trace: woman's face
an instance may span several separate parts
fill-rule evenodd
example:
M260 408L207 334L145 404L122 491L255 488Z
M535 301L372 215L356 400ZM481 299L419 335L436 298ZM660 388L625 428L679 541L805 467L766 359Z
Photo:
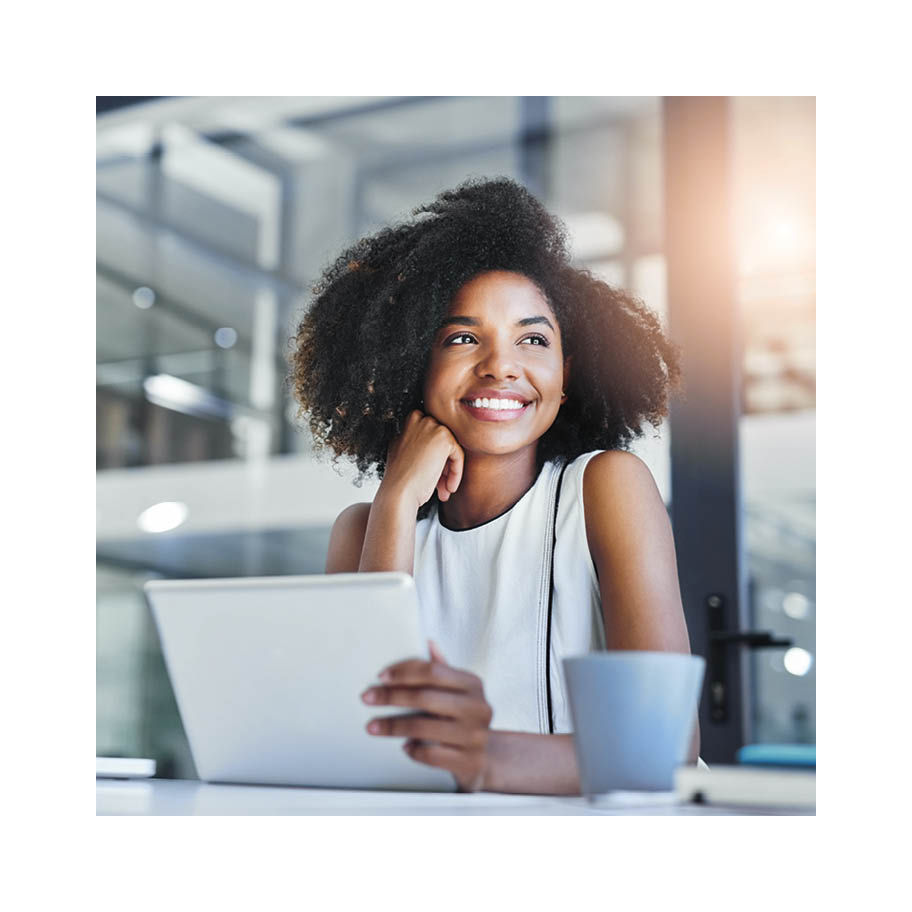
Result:
M569 375L569 359L565 363L558 323L542 292L531 280L515 272L493 271L476 276L458 291L448 309L448 316L434 339L423 391L424 411L449 428L466 453L508 454L535 444L556 419ZM502 400L494 403L476 403L483 398Z

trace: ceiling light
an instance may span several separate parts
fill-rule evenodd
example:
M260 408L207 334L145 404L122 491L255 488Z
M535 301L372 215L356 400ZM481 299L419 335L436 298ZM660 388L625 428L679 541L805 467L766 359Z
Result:
M158 374L144 378L143 385L145 394L149 401L156 405L191 415L201 417L213 416L223 418L231 418L236 410L232 403L214 395L204 388L175 376L166 374Z
M143 531L151 533L163 533L178 527L185 522L189 511L187 505L181 502L161 502L148 508L139 515L137 522L139 528Z
M150 288L144 286L137 288L133 293L132 298L134 305L141 309L148 309L152 307L155 301L155 292Z
M217 345L224 349L228 349L234 346L237 341L238 337L237 331L230 327L221 327L214 332L214 340Z

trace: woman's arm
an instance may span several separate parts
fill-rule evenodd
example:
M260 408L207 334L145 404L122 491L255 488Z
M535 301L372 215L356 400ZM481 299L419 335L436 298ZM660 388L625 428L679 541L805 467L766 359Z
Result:
M372 504L357 504L346 509L337 519L332 530L326 568L327 573L354 572L401 571L414 575L414 548L418 508L431 498L435 490L441 500L446 501L458 488L462 477L464 453L448 428L417 409L407 416L403 432L390 443L383 479Z
M579 775L572 734L551 735L494 730L490 732L487 744L487 764L482 787L485 791L525 794L580 795Z
M607 648L611 650L640 650L691 653L680 594L673 537L665 507L648 467L634 455L619 451L607 451L594 456L587 465L583 481L587 539L599 581ZM579 794L580 785L572 736L492 731L488 737L487 768L483 786L486 790L524 793ZM689 759L695 763L699 750L699 729L696 723Z
M391 490L385 492L381 486L371 507L363 539L363 544L358 572L386 571L401 571L412 575L414 571L414 552L417 518L417 509L412 498Z
M680 593L672 529L663 501L647 466L635 455L621 451L606 451L591 458L584 473L584 497L587 538L599 581L607 649L661 651L690 654L690 646ZM699 750L699 725L696 721L689 760L695 763Z
M361 559L364 541L371 510L371 503L355 503L342 511L334 522L331 532L325 567L325 574L358 572Z
M334 523L331 533L325 569L326 574L380 571L400 571L413 574L416 511L409 501L387 492L379 491L373 503L357 503L343 510Z

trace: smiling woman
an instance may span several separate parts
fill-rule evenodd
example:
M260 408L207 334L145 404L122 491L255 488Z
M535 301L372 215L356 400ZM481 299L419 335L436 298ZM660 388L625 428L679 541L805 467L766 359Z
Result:
M654 315L638 301L570 264L563 227L524 188L506 179L468 182L414 212L416 219L358 242L326 271L295 337L291 381L318 446L354 460L362 474L374 470L382 481L374 501L345 509L333 526L326 572L398 570L415 575L423 628L434 642L429 660L410 659L386 669L379 685L362 694L366 703L414 708L414 715L371 722L371 735L406 737L405 749L414 760L450 770L461 788L562 793L579 792L561 658L601 648L689 652L668 516L648 469L624 448L666 414L668 391L678 378L677 356Z
M384 477L388 446L402 432L408 414L420 405L426 371L435 340L459 290L474 277L493 270L516 273L538 286L574 366L563 406L538 447L539 462L569 459L591 450L625 448L651 424L657 428L666 413L668 390L678 380L678 358L654 314L633 297L570 265L564 228L526 189L508 179L470 181L415 210L414 219L362 239L340 255L315 285L313 300L293 339L290 381L318 449L353 460L362 476ZM421 507L422 518L432 511L436 498Z

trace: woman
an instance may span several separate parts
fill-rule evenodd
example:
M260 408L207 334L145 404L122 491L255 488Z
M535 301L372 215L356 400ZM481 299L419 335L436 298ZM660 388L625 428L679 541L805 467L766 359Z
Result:
M507 179L469 181L413 212L416 219L361 240L337 259L316 286L314 303L297 328L291 380L318 447L354 460L363 477L373 468L382 482L372 503L358 503L341 512L333 527L325 572L403 571L415 575L423 626L431 638L429 661L412 659L387 668L361 698L370 705L409 707L413 713L371 720L367 731L379 737L405 738L404 750L416 761L451 771L461 789L578 795L579 785L560 658L599 649L689 651L670 523L648 467L624 448L666 414L668 390L678 379L677 357L654 315L638 301L570 265L563 228L524 188ZM697 757L700 733L695 729L690 760Z

